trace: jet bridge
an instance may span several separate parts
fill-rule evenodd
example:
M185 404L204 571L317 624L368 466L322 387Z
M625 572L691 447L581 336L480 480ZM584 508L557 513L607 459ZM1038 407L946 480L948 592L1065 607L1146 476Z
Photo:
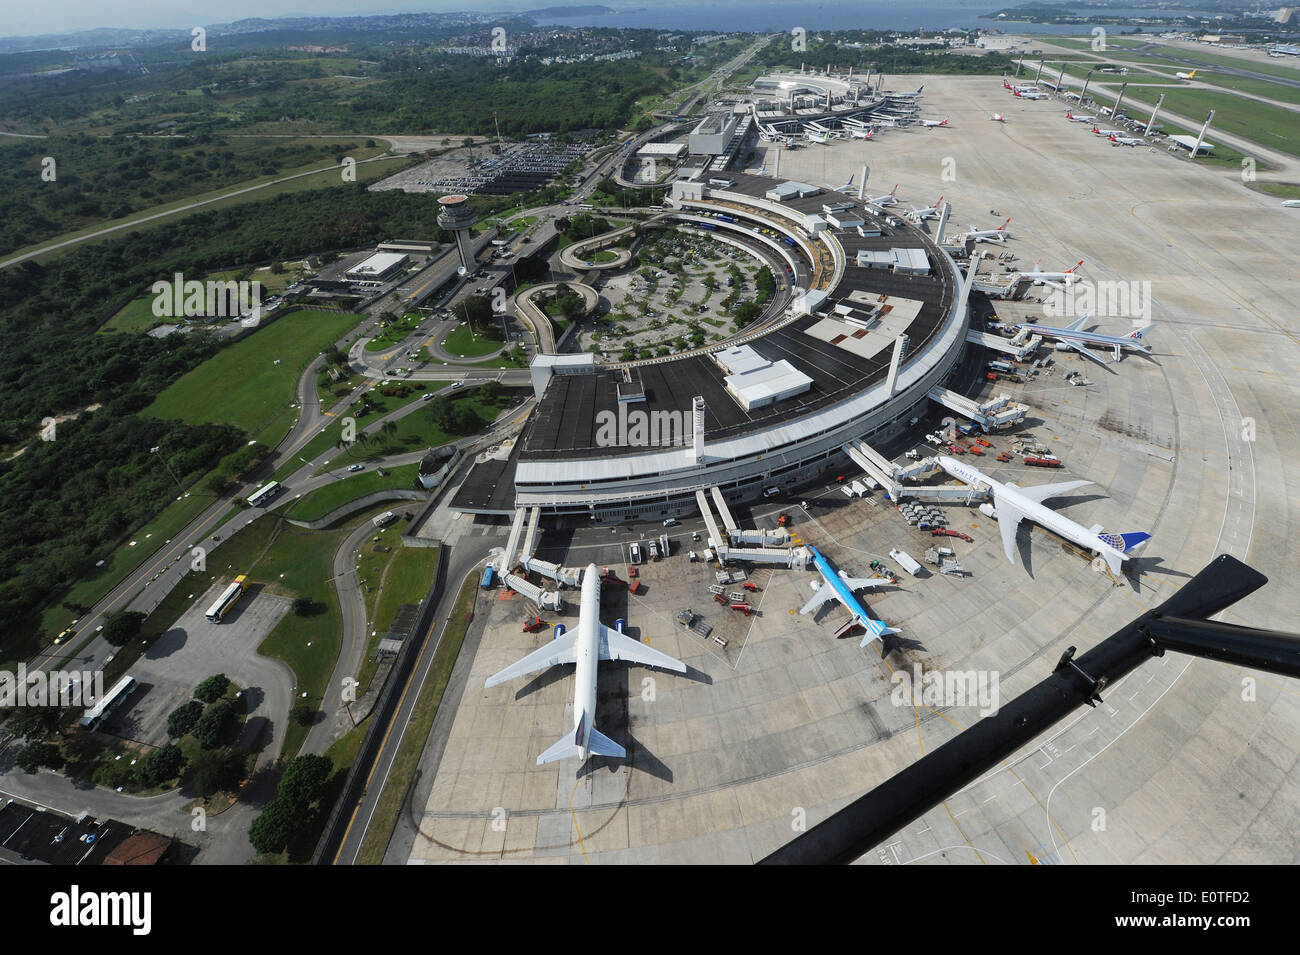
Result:
M527 529L522 550L520 554L520 562L523 563L532 556L536 549L540 515L540 507L532 507L529 512Z
M1015 339L1009 339L996 335L972 329L967 333L967 342L1011 355L1018 361L1022 361L1034 353L1043 340L1040 335L1032 335L1027 341L1019 342Z
M707 528L710 542L715 551L719 551L719 559L723 556L721 552L726 548L726 542L724 538L719 532L707 500L702 489L696 489L697 503Z
M887 498L895 500L907 492L901 482L937 471L940 467L934 458L928 457L902 465L891 462L861 439L855 439L842 446L843 450L855 464L862 468L874 482L884 488Z
M498 572L503 576L514 569L518 562L516 558L527 514L527 508L517 508L515 516L507 542L504 553L500 559L500 564L497 568Z
M1028 412L1026 408L1013 402L1009 397L1005 395L980 403L941 386L937 386L927 394L930 399L977 423L985 433L1006 428L1022 420Z

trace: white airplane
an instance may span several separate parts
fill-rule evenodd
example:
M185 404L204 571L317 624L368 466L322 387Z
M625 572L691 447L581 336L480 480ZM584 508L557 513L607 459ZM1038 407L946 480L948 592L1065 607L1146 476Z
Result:
M990 230L977 230L973 224L966 236L973 238L978 242L992 242L1005 243L1009 235L1007 228L1011 217L1008 217L1001 226L996 229Z
M853 139L869 140L873 140L874 136L874 130L870 129L857 129L855 128L850 130L850 134Z
M1094 125L1092 131L1094 134L1103 136L1108 138L1112 136L1118 136L1124 131L1116 129L1101 129Z
M1113 144L1134 147L1144 144L1145 140L1141 138L1129 137L1123 137L1111 134L1108 138Z
M938 216L940 205L944 199L941 195L933 206L919 209L913 206L912 212L913 216L920 220L929 219Z
M950 118L946 117L942 121L928 120L920 120L923 127L948 127Z
M922 93L923 85L913 92L907 92L897 93L891 92L886 95L890 98L899 99L914 99Z
M821 583L812 580L813 595L800 611L801 616L815 611L828 602L835 599L851 613L850 618L835 631L835 637L840 637L856 626L864 627L865 633L860 645L865 648L870 642L899 631L870 616L855 595L855 591L883 586L892 583L884 578L852 578L843 571L836 572L822 554L815 547L808 545L814 557L814 566L823 579Z
M803 134L810 143L815 143L824 145L828 145L832 140L830 133L817 133L807 132Z
M1289 199L1282 201L1282 206L1286 208L1300 208L1300 199Z
M843 193L852 193L852 184L854 176L850 174L849 180L844 184L835 188L835 191Z
M1198 70L1194 69L1187 73L1181 72L1176 72L1175 74L1176 78L1184 80L1193 80Z
M996 113L990 116L990 121L1001 122L1005 123L1005 117L1001 114Z
M574 726L570 732L538 756L537 765L577 756L583 763L591 754L617 758L626 757L625 749L594 728L598 663L602 660L621 660L681 673L687 672L685 664L603 625L599 621L600 599L599 569L590 563L583 573L578 627L576 631L561 635L487 679L485 686L489 688L523 675L561 664L576 663L573 710Z
M1153 350L1143 342L1148 333L1154 328L1154 324L1137 329L1125 336L1115 336L1083 331L1082 326L1092 317L1090 312L1063 328L1040 324L1030 323L1016 324L1015 329L1058 341L1058 349L1062 346L1074 350L1103 365L1108 364L1091 351L1086 345L1097 345L1111 348L1115 361L1120 361L1125 351L1135 351L1149 356Z
M1013 93L1013 95L1020 98L1035 100L1046 98L1047 94L1042 92L1036 91L1021 92L1017 91Z
M1092 115L1081 115L1077 116L1072 113L1072 111L1067 111L1066 118L1071 121L1078 122L1095 124L1098 116Z
M867 197L865 201L877 206L883 207L895 205L898 201L896 195L898 184L896 183L890 193L881 196L873 197Z
M1145 532L1114 534L1104 533L1100 524L1087 528L1045 506L1042 501L1093 483L1085 480L1027 487L996 481L975 468L947 456L939 456L936 461L951 476L973 487L987 486L994 504L979 504L980 512L998 521L1005 553L1010 563L1015 564L1014 554L1016 533L1021 520L1028 518L1041 526L1089 550L1104 560L1113 573L1120 575L1125 558L1151 537Z
M1015 96L1026 92L1038 92L1037 86L1031 85L1013 85L1004 79L1003 85L1006 90L1011 91Z
M1079 279L1077 271L1083 264L1082 259L1072 268L1063 272L1045 272L1040 269L1040 263L1036 262L1033 270L1024 274L1034 279L1034 284L1038 285L1045 284L1055 284L1059 287L1069 286Z

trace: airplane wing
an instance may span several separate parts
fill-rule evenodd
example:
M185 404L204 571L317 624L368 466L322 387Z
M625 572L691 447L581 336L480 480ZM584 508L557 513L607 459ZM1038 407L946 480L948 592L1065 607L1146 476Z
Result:
M814 594L799 612L803 615L813 612L829 601L837 600L837 596L833 588L827 584L812 580L812 585L816 588Z
M549 641L541 647L488 678L484 687L489 688L521 676L556 665L575 662L575 650L577 630L566 633L557 639Z
M996 513L1005 553L1009 561L1014 564L1015 541L1018 525L1025 515L1000 496L995 501Z
M845 571L840 571L839 575L852 592L863 589L874 589L891 583L883 578L858 578L850 577Z
M1066 339L1061 339L1068 347L1095 361L1105 368L1109 363L1105 360L1080 343ZM1113 372L1110 368L1106 369Z
M1018 488L1019 492L1029 499L1039 503L1047 499L1094 483L1085 479L1067 482Z
M622 634L617 631L602 625L599 658L603 660L626 661L681 673L686 673L686 665L680 661Z

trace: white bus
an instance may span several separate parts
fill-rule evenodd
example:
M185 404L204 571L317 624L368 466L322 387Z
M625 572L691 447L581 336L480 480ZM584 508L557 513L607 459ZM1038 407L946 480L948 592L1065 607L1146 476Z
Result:
M213 623L220 623L223 618L239 600L247 586L247 579L245 575L240 575L225 589L221 595L206 612L206 618Z
M267 484L258 490L247 499L248 504L253 507L261 506L275 496L283 488L278 482L272 481Z
M80 721L81 726L93 731L120 706L136 687L136 682L134 678L128 675L123 677L93 706L85 711Z

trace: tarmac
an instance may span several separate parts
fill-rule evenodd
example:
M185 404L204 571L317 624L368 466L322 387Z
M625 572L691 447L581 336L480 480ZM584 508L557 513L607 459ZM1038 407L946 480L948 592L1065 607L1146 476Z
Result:
M1161 150L1115 148L1063 118L1065 103L1013 101L996 78L924 77L923 115L951 116L948 129L886 130L877 140L782 151L781 177L835 185L869 164L868 192L886 193L896 180L907 205L930 205L940 193L955 206L948 229L994 226L1009 214L1017 264L1060 270L1083 258L1085 280L1150 282L1153 358L1130 356L1109 368L1057 351L1055 372L1024 384L997 383L982 394L1009 393L1031 409L1025 428L1064 460L1063 470L1044 472L983 458L973 463L999 479L1031 484L1086 478L1096 483L1058 501L1061 511L1084 525L1153 534L1129 577L1116 580L1041 529L1022 525L1015 564L1006 562L994 522L973 509L948 507L950 525L975 541L947 540L971 575L961 578L924 573L864 598L873 613L902 630L903 646L882 662L877 649L831 636L843 614L799 616L813 573L765 571L760 610L723 651L675 623L678 608L708 609L711 570L680 555L641 570L648 586L640 598L606 587L603 621L626 618L629 632L688 664L685 676L602 663L596 726L629 749L628 761L535 765L536 756L571 726L572 670L560 668L486 691L482 680L551 636L522 633L523 599L480 601L481 635L465 692L451 721L410 855L411 862L752 863L978 720L980 705L915 702L890 679L895 670L995 674L1004 702L1043 679L1068 645L1084 651L1171 593L1217 554L1232 553L1271 577L1269 585L1221 615L1226 622L1295 630L1300 600L1295 548L1300 479L1286 464L1297 457L1300 279L1292 266L1297 212L1245 188L1234 168L1199 166ZM867 863L1294 863L1300 859L1300 688L1281 678L1172 654L1144 665L1005 763L863 857ZM808 514L788 502L799 534L853 574L898 546L919 558L930 540L877 497L852 502L833 492L814 499ZM1100 331L1125 332L1139 316L1098 316ZM1093 383L1072 388L1062 375L1077 368ZM575 606L548 622L576 623Z

